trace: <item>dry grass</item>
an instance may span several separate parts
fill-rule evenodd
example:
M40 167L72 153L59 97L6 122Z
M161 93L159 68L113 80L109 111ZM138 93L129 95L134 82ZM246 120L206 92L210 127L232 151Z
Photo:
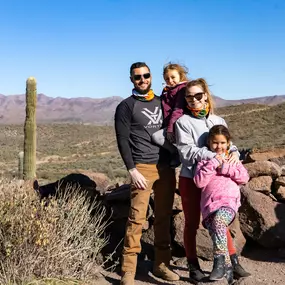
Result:
M113 127L73 124L51 124L49 125L39 125L37 128L37 161L42 162L37 167L37 177L50 181L54 181L79 169L84 169L89 171L105 173L114 183L123 180L127 177L127 172L117 149L117 145ZM15 125L5 126L0 124L0 141L2 145L0 153L0 172L3 176L11 178L17 175L17 171L18 165L17 161L18 153L23 149L23 126ZM6 161L2 164L1 161Z
M225 119L232 134L234 143L240 148L266 149L281 148L285 148L285 103L279 105L273 106L259 105L247 104L222 108L217 110L217 114L225 115Z
M125 182L128 176L123 162L118 151L113 126L101 126L74 124L50 124L48 125L39 125L37 129L37 160L44 163L37 165L37 176L48 181L55 181L72 172L82 169L94 172L100 172L105 174L110 178L112 182ZM281 104L276 106L271 106L248 104L224 107L216 110L216 113L224 116L227 123L233 136L235 144L240 148L244 148L265 149L278 147L285 148L285 142L285 104ZM17 157L19 152L23 147L23 126L15 125L5 126L0 124L0 139L2 146L0 153L0 170L4 176L14 177L17 173Z
M28 187L21 187L15 182L1 182L0 187L0 284L64 284L65 280L69 280L67 284L78 284L82 282L86 284L97 277L102 265L98 259L99 253L108 240L103 235L107 223L104 219L106 211L98 204L90 205L83 194L79 194L78 189L70 189L66 192L69 197L62 197L58 200L40 201L36 193ZM91 215L91 209L95 210L95 216Z

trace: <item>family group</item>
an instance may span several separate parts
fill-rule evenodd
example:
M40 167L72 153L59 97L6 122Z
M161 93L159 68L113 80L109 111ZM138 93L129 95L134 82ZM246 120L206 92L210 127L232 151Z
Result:
M130 196L131 203L124 241L121 270L122 272L121 285L134 285L137 263L137 256L141 250L142 227L145 221L150 197L153 190L155 203L154 242L155 258L153 268L153 275L168 281L177 281L181 277L170 268L171 254L171 238L170 233L172 210L176 187L175 168L180 166L179 187L185 219L184 238L184 245L189 268L189 282L197 282L206 280L215 281L226 277L228 284L233 284L235 280L250 275L240 264L232 238L228 228L233 221L240 205L240 192L239 185L247 183L249 179L248 173L240 161L238 149L233 143L228 127L224 119L214 114L214 102L207 82L204 78L188 79L188 69L180 64L170 63L163 67L163 76L166 84L160 96L155 95L151 88L152 82L152 76L149 66L143 62L137 62L130 65L130 79L133 85L132 94L121 102L117 107L115 114L115 126L118 149L132 180ZM198 261L196 247L196 236L202 214L202 224L209 232L213 242L213 270L207 278Z

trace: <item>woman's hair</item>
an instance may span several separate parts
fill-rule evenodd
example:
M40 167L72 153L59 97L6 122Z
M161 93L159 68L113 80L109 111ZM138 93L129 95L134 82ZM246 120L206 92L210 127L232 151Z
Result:
M229 132L228 128L223 125L214 125L209 131L208 138L208 142L210 142L211 138L212 140L214 136L219 135L223 135L226 139L228 143L232 140L232 138Z
M169 64L164 65L163 70L163 77L165 77L165 76L169 70L176 70L179 74L180 78L180 82L187 81L188 81L187 75L188 73L188 68L179 64L169 62L171 63L167 63Z
M187 83L186 88L186 92L191 87L195 86L199 86L207 95L207 101L209 105L209 113L213 114L214 112L214 105L213 98L210 91L209 87L205 79L203 78L197 78L199 79L192 80Z

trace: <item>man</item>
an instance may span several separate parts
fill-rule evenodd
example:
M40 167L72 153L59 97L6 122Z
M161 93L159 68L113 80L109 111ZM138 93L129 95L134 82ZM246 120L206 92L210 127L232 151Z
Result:
M137 256L141 249L140 241L142 233L142 227L145 221L150 195L153 188L154 193L155 207L155 220L154 224L155 244L155 258L153 272L155 276L171 281L179 280L179 276L173 272L168 268L171 257L170 239L170 216L171 218L175 186L175 172L166 163L162 163L162 159L166 156L161 156L159 147L152 142L151 138L152 134L161 128L162 120L162 114L160 98L154 94L151 88L151 81L152 79L149 67L143 62L133 63L130 69L130 79L134 86L131 96L121 102L116 109L115 118L115 125L117 142L120 153L132 180L131 195L131 205L128 220L126 226L126 230L122 260L122 274L121 285L133 285L136 271L137 261Z

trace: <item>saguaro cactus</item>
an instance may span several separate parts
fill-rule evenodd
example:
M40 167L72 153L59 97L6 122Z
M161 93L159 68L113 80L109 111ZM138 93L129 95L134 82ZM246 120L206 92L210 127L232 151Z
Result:
M24 157L23 172L23 176L24 180L32 179L36 177L36 106L37 96L36 79L32 77L29 77L26 82L26 116L24 128Z
M19 179L23 179L23 170L24 156L24 152L22 151L20 151L18 155L18 177Z

